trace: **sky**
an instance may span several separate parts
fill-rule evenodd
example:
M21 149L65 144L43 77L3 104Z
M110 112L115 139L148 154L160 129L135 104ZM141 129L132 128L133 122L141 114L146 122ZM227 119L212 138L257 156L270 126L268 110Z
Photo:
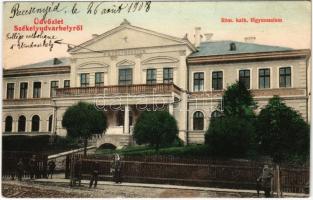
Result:
M256 37L256 43L278 46L290 47L296 49L307 49L311 48L311 2L307 1L272 1L238 2L230 1L228 2L152 2L147 13L143 8L139 11L127 13L126 9L120 13L114 14L110 13L106 14L101 14L102 8L113 8L121 3L113 2L103 2L98 8L97 14L87 14L88 6L91 2L78 2L76 7L79 13L75 14L70 14L73 6L76 2L61 2L59 7L64 9L57 13L48 13L46 19L63 19L65 25L83 25L83 31L71 32L45 32L48 34L53 34L64 42L77 45L92 38L92 34L100 34L105 32L120 25L123 19L127 19L132 25L141 27L162 33L182 38L187 33L193 43L194 27L201 27L201 33L213 33L212 40L229 40L244 41L244 37L251 36ZM51 52L48 48L38 48L24 49L10 48L18 40L11 40L7 39L7 34L18 33L26 35L32 32L14 32L13 27L25 25L33 26L35 18L42 18L43 14L37 14L23 15L12 17L12 8L17 6L15 2L5 2L3 6L4 11L3 20L3 67L9 68L41 61L57 57L66 57L70 56L67 52L67 46L56 44ZM220 18L230 18L234 20L237 18L248 18L246 19L254 18L282 18L282 23L222 23ZM51 5L51 2L19 2L19 11L28 10L32 7L41 8ZM123 6L130 6L130 2L124 2ZM94 3L93 8L98 4ZM143 4L145 9L147 4Z

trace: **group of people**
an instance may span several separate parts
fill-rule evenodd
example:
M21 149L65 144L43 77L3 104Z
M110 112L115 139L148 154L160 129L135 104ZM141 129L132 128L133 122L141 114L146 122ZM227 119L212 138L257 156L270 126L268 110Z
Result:
M122 182L121 163L121 159L119 155L120 154L116 154L118 153L114 154L113 160L110 169L110 173L113 174L113 179L115 183L120 183ZM97 162L95 162L93 167L93 171L92 171L90 179L89 187L90 189L93 185L95 189L96 188L98 180L99 174L99 163Z
M35 155L34 155L29 159L28 164L28 170L30 177L31 181L32 180L39 176L39 169L38 162ZM22 158L20 158L16 165L16 174L19 181L21 181L24 174L27 168L27 167L24 163ZM47 178L50 176L52 180L52 174L53 176L56 165L54 160L49 160L48 164L47 165ZM15 174L13 172L11 175L11 179L14 180L14 178Z

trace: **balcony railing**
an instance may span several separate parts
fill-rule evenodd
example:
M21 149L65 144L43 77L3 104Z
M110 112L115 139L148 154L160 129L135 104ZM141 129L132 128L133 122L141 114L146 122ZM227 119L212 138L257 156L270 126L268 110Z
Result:
M32 98L30 99L5 99L3 100L3 104L4 106L19 105L48 105L52 103L51 98Z
M181 90L180 88L173 84L150 84L152 85L144 84L138 84L136 85L123 85L109 86L91 87L87 87L65 88L60 88L56 90L56 95L53 97L62 97L83 96L108 95L125 95L129 94L130 95L151 94L167 94L173 92L179 94L180 94Z

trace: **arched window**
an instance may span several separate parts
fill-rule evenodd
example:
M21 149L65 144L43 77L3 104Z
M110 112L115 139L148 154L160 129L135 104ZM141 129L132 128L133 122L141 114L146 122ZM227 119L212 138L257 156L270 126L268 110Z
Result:
M18 132L25 132L26 126L26 120L25 115L24 117L23 115L19 117L18 122Z
M48 132L51 132L52 128L52 125L53 115L50 115L48 123Z
M196 130L203 130L204 128L204 116L202 112L198 111L194 113L193 118L193 129Z
M12 132L12 128L13 118L11 116L7 116L5 120L5 132Z
M222 116L222 113L220 111L216 110L212 112L211 117L213 118L217 118Z
M39 131L40 123L40 117L38 115L34 115L32 118L32 127L31 131L34 132L38 132Z

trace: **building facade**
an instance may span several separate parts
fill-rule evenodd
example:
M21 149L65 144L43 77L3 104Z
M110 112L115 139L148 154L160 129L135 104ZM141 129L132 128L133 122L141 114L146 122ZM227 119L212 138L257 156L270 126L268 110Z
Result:
M260 110L274 94L281 96L287 104L299 112L307 122L310 118L310 50L301 49L297 50L288 48L233 41L200 41L200 28L196 29L195 41L193 45L186 37L182 38L174 37L131 25L128 21L124 20L119 26L100 35L93 35L92 39L69 49L70 58L56 58L44 62L3 70L3 135L23 134L28 135L48 134L67 135L61 124L63 115L68 107L80 101L94 103L97 108L105 112L108 118L109 126L104 136L97 140L97 145L108 143L120 146L132 143L132 130L138 116L145 110L151 110L161 109L169 111L176 119L179 127L179 137L187 143L204 143L204 131L208 128L210 117L217 111L224 90L237 80L242 81L252 92Z

